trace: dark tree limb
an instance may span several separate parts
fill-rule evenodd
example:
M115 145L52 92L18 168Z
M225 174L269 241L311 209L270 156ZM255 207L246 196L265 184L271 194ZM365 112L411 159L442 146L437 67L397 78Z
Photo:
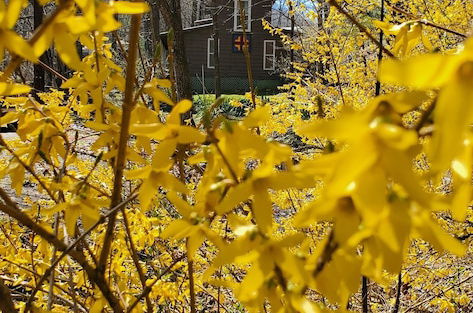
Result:
M15 308L11 295L9 288L5 285L3 279L0 278L0 310L4 313L16 313L18 312Z
M392 313L398 313L400 308L400 301L402 282L402 276L401 271L398 275L398 280L397 285L395 302Z
M368 278L364 276L362 278L362 291L361 289L362 295L362 312L365 313L369 313L369 309L368 292L369 292L368 287Z

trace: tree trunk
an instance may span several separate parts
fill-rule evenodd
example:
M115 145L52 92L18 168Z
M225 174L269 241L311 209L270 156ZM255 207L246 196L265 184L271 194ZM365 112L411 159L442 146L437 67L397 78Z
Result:
M292 12L291 16L290 31L290 36L292 41L294 41L294 37L295 19L295 14L292 2L289 2L289 8L290 12ZM293 73L294 71L294 49L290 49L290 72Z
M173 64L169 64L174 68L175 76L175 80L177 95L177 100L188 99L192 100L192 95L188 65L185 48L180 4L180 0L174 0L170 3L164 0L158 0L156 4L166 23L169 26L173 29L174 35L174 57Z
M183 27L182 26L182 21L180 4L180 0L174 0L174 8L175 6L174 15L174 22L175 22L173 26L175 43L174 42L175 54L174 64L176 79L176 87L178 100L187 99L192 99L192 93L191 89L190 76L186 54L185 48Z
M156 3L156 2L160 0L152 0L150 1L151 11L151 17L153 28L152 27L153 33L153 37L156 44L158 44L160 40L160 30L161 32L160 23L160 14L159 9Z
M177 96L178 100L187 99L192 99L192 93L191 88L190 77L186 55L184 41L184 34L182 30L182 26L181 25L179 30L174 29L174 40L175 38L174 47L174 69L176 81L176 86Z
M33 67L34 77L33 82L33 86L36 91L45 91L45 72L43 67L39 64L34 64ZM43 9L41 5L36 1L32 0L33 4L33 23L35 31L42 23L43 21ZM39 60L47 65L47 57L45 53L40 56Z
M215 74L214 72L215 83L214 90L216 99L220 97L221 95L221 76L220 72L219 51L219 34L218 17L218 13L213 12L212 16L213 22L213 29L214 35L213 33L214 43L214 58Z

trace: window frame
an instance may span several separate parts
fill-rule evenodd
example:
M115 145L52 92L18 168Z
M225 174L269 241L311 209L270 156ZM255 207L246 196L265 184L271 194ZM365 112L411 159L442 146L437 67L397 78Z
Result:
M269 71L270 70L275 70L276 58L276 40L264 40L263 45L263 70ZM267 56L272 56L273 58L272 64L269 68L267 65ZM267 48L267 44L268 42L272 43L272 53L268 53Z
M211 41L215 42L215 40L213 37L209 37L207 40L207 68L210 69L215 69L215 65L214 63L212 67L210 61L212 60L213 63L214 56L214 52L215 46L212 50L210 49ZM220 37L218 40L218 45L217 47L219 55L220 53Z
M248 10L246 18L246 32L251 32L251 15L252 9L251 11L252 4L252 0L234 0L234 14L233 12L234 20L234 25L233 30L236 32L243 32L243 27L242 29L241 24L239 28L239 19L240 21L239 9L238 5L239 1L248 3Z

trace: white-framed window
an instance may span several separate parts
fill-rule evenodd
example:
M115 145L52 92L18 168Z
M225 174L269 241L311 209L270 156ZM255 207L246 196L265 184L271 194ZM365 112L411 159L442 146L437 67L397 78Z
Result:
M215 53L215 42L214 38L208 38L207 47L207 68L214 69L215 67L215 61L214 57ZM218 40L218 50L220 53L220 40Z
M243 8L243 12L245 17L245 21L246 31L250 32L251 30L251 0L234 0L234 31L242 31L241 19L240 14L240 2Z
M266 70L274 70L275 68L276 54L275 56L276 46L276 41L274 40L264 40L264 42L263 49L264 47L263 56L263 69Z

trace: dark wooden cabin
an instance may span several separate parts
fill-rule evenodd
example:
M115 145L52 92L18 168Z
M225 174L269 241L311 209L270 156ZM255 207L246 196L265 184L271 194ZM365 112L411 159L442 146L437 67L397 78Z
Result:
M198 4L193 25L184 29L185 44L193 91L197 93L204 93L213 92L215 84L214 35L217 28L219 38L218 42L221 85L221 93L243 93L249 90L246 62L242 49L244 42L238 3L242 2L245 13L247 27L246 32L251 58L251 68L256 89L260 93L275 92L283 80L277 72L277 62L283 52L282 44L278 36L272 36L268 31L263 29L262 22L263 17L269 20L274 0L214 0L210 3L201 0Z

